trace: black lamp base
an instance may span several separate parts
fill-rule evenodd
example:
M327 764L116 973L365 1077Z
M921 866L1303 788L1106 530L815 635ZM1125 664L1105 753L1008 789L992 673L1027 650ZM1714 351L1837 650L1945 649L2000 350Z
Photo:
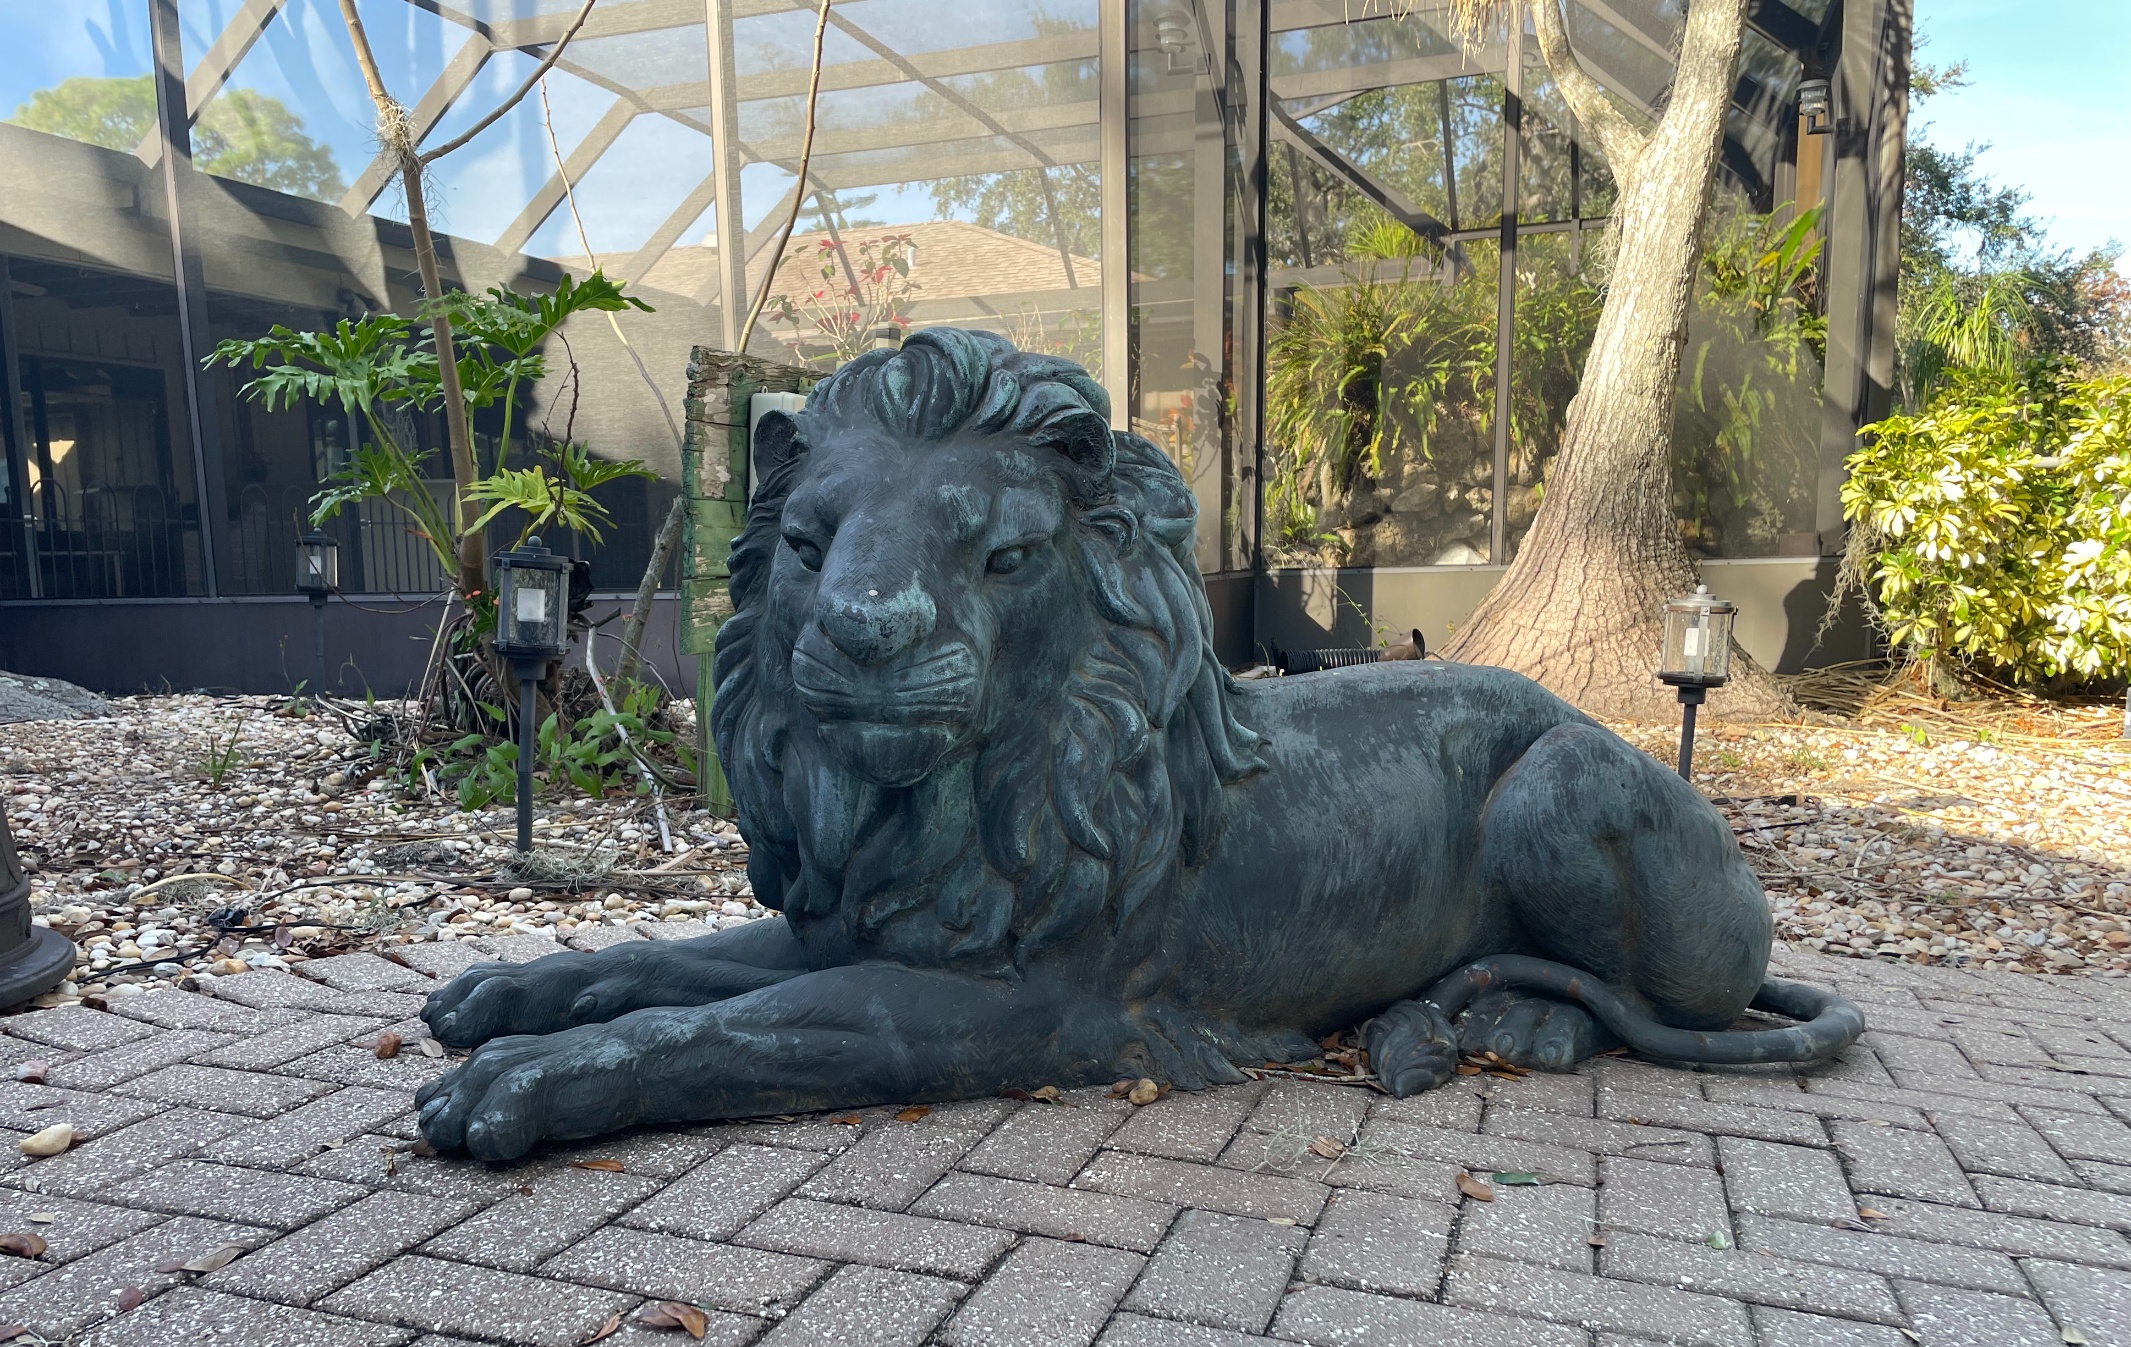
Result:
M30 883L13 849L4 815L0 815L0 1008L15 1007L57 987L75 965L75 945L58 932L31 924Z

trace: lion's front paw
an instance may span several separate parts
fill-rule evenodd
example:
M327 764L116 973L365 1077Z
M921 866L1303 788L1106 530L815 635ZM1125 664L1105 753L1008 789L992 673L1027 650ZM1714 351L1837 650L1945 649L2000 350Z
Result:
M506 1035L547 1034L576 1025L608 1018L621 1007L604 1007L601 986L616 970L590 954L564 952L521 964L496 962L476 964L430 995L420 1014L440 1041L453 1047L473 1047Z
M440 1150L464 1149L475 1158L493 1163L517 1159L542 1139L580 1137L611 1131L636 1121L647 1090L644 1059L624 1029L611 1025L587 1025L552 1035L498 1038L482 1046L460 1068L424 1086L417 1095L419 1125L426 1141Z
M1381 1083L1393 1095L1401 1098L1433 1089L1451 1079L1458 1063L1459 1051L1456 1036L1443 1012L1428 1003L1410 1000L1395 1003L1363 1028L1363 1038L1371 1066Z

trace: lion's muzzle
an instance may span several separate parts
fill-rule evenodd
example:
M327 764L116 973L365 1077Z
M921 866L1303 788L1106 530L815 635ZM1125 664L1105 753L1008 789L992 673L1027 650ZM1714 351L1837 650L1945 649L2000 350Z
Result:
M971 648L959 642L926 650L913 658L884 667L860 667L815 629L808 629L795 644L790 667L794 690L819 723L821 739L856 774L879 785L906 786L924 778L966 735L973 720L979 686L979 664Z

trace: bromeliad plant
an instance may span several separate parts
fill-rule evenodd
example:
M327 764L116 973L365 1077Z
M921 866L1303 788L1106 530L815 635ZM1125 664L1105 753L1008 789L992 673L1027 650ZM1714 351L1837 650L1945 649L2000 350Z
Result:
M321 405L337 403L368 430L310 504L313 526L362 500L381 500L408 517L414 533L432 549L443 573L458 578L461 544L511 507L524 512L519 539L554 525L598 538L611 518L590 492L616 478L652 475L638 460L600 460L566 437L535 451L545 461L528 468L500 467L471 483L445 507L425 485L425 468L436 452L406 441L390 411L436 411L446 395L431 330L392 313L373 313L322 332L298 332L277 324L263 339L222 341L204 362L262 371L243 385L244 393L271 409L295 407L305 397ZM650 308L597 270L580 282L566 273L553 294L526 294L498 287L478 296L456 291L422 307L423 317L447 319L455 334L455 367L468 413L500 406L505 451L511 442L521 388L546 376L545 344L573 313ZM476 614L476 634L486 631L492 619L480 589L459 594ZM465 502L484 502L487 508L474 516Z

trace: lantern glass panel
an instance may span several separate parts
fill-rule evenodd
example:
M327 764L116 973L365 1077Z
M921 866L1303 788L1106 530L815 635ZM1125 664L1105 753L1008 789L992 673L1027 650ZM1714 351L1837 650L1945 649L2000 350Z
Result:
M509 555L498 559L498 586L499 616L504 626L498 648L528 656L556 657L563 649L560 630L564 607L562 591L567 572L560 566L522 565Z
M1665 616L1664 649L1660 670L1661 676L1671 681L1712 685L1728 681L1731 625L1734 613L1732 606L1702 592L1668 603Z
M297 545L298 557L297 590L308 593L325 593L338 588L337 563L338 548L334 540L314 533L299 540Z

